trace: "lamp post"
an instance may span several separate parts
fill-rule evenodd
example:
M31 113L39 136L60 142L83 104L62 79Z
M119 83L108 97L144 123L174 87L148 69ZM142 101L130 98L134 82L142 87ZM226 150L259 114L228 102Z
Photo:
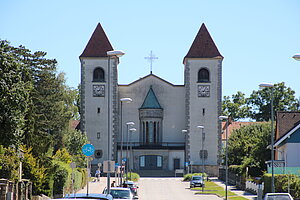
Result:
M224 121L222 120L226 120L226 136L225 157L225 187L226 185L225 190L225 200L229 199L228 198L228 189L227 191L228 183L228 124L229 126L228 116L219 116L219 120Z
M108 76L107 81L107 87L108 93L107 91L108 107L108 143L108 161L112 160L111 159L111 126L110 119L111 115L110 104L110 94L111 96L110 89L110 76L111 78L110 69L110 61L111 57L120 57L125 54L123 51L119 50L114 50L112 51L107 51L108 61L108 67L107 71ZM110 193L110 173L107 173L107 191L109 195Z
M130 179L131 181L132 166L130 163L134 164L133 163L132 160L133 155L132 157L132 146L131 137L132 133L136 131L136 129L134 128L130 128L129 131L130 132L129 139L130 143L131 141L129 156L129 161L130 161L129 165L130 175Z
M185 145L184 156L184 160L185 162L184 167L188 169L188 165L186 164L187 162L186 149L187 143L186 139L186 135L188 131L184 129L183 131L182 129L182 134L183 132L185 139L184 137L185 141ZM188 174L189 172L189 170L185 170L187 171Z
M204 181L204 142L205 138L204 131L204 126L201 125L196 127L202 130L202 149L200 155L202 158L202 173L203 183ZM204 190L204 185L202 185L202 193Z
M300 53L295 54L292 58L293 58L298 61L300 61Z
M121 145L120 158L120 162L119 162L121 166L121 169L123 169L123 132L122 127L123 125L122 120L123 116L121 115L123 115L122 108L123 102L129 103L133 101L132 100L131 98L121 98L120 100L121 106L120 108L121 112L120 123L121 121L120 125L121 123L120 127L121 139ZM120 176L120 184L122 184L122 170L119 172L121 173Z
M134 125L134 122L128 122L126 123L127 127L127 135L126 150L126 165L125 169L126 173L126 181L128 181L128 171L129 165L128 158L129 142L129 127Z
M274 97L273 92L274 88L274 84L268 83L262 83L258 85L261 89L266 88L271 88L271 108L270 106L271 112L271 171L272 175L271 182L271 192L274 193L275 191L274 171L274 110L273 105Z

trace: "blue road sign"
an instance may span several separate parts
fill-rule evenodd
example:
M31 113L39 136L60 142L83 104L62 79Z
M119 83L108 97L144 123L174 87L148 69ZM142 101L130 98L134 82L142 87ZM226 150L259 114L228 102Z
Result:
M86 144L82 147L82 151L85 156L92 156L94 153L95 149L93 145L91 144Z

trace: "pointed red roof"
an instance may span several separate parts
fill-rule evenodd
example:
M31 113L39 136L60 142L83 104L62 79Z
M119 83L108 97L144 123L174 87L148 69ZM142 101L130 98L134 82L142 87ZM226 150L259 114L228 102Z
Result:
M194 40L192 45L189 50L189 51L185 57L186 58L213 58L219 56L223 57L218 50L206 27L204 23L203 23L197 35Z
M89 41L83 52L80 56L81 57L107 57L107 51L109 51L113 50L113 48L108 39L100 23L99 22Z

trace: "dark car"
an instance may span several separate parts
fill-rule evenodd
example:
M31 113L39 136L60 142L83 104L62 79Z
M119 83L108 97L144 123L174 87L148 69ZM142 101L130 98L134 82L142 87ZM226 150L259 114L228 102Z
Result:
M197 187L203 187L204 185L204 181L202 176L192 176L190 183L190 188Z

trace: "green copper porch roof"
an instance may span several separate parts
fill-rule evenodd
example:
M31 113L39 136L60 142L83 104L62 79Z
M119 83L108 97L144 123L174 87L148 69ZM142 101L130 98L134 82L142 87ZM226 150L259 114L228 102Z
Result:
M152 88L151 86L142 105L140 109L162 109Z

